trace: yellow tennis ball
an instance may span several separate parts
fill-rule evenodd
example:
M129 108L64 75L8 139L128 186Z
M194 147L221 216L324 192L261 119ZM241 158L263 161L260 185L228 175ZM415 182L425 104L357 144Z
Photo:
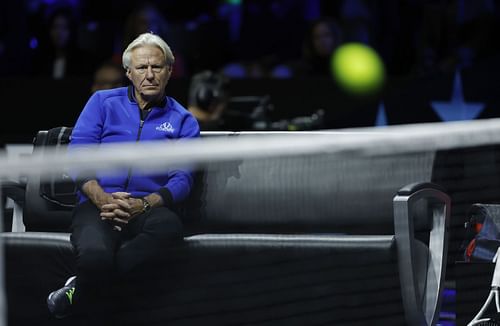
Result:
M348 43L341 46L332 54L331 61L331 67L332 73L338 84L345 90L356 95L367 95L375 92L383 86L385 78L385 72L384 65L377 52L370 47L360 43Z

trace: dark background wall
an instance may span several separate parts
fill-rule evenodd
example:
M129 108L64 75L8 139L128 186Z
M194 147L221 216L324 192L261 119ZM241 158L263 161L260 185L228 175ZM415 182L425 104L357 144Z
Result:
M499 100L499 21L500 3L493 0L404 1L358 0L326 1L277 0L273 1L246 0L236 1L169 1L148 1L153 9L149 26L165 37L176 53L179 63L167 92L185 105L190 78L196 73L205 69L231 73L229 64L237 64L244 69L244 75L231 75L230 86L231 96L269 95L274 109L267 114L272 121L311 115L319 109L326 111L322 128L336 128L500 117ZM2 144L30 142L36 131L59 125L73 125L89 95L95 67L103 61L112 60L119 63L131 18L146 2L141 1L25 0L21 1L3 1L0 13L0 94L3 100L0 140ZM317 72L306 72L295 68L305 62L304 49L308 35L308 26L319 17L328 17L334 21L342 34L342 43L354 41L369 45L379 53L386 67L387 81L380 93L366 97L357 97L344 93L335 83L328 69ZM39 55L47 44L47 23L51 14L60 8L70 8L74 22L73 45L85 56L78 57L80 70L56 80L49 73L40 71ZM275 67L286 66L287 75L275 74Z
M461 112L467 112L467 105L476 104L482 105L483 109L475 118L479 119L500 117L500 64L495 60L460 71L463 99L453 97L455 73L441 73L413 79L394 78L389 80L382 93L368 97L357 97L346 94L338 88L334 81L328 78L317 77L281 79L237 79L232 81L230 87L232 96L260 96L269 95L274 109L268 113L273 121L311 115L319 109L324 109L326 117L322 128L342 128L375 126L381 111L385 113L385 124L396 124L444 121L433 107L433 102L449 103L456 114L449 117L462 119ZM69 126L73 125L90 94L89 90L91 79L83 77L75 77L60 81L40 77L27 80L23 77L0 78L0 88L7 96L3 106L1 134L2 143L30 143L37 130L63 125ZM172 80L167 87L168 93L186 105L189 79L181 78Z

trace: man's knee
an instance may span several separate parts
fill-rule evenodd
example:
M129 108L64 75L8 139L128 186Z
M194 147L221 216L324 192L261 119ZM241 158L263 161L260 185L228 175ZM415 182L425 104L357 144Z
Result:
M111 251L103 248L93 247L82 249L78 252L77 259L77 263L79 271L96 280L104 280L112 274L114 267L114 253Z
M149 230L154 230L162 234L173 238L182 236L183 228L182 224L178 216L167 208L157 208L153 213L146 221L145 226L146 232Z

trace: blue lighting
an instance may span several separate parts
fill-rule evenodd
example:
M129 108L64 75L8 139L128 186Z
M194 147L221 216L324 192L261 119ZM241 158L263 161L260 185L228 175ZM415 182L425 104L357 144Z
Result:
M485 104L481 102L465 102L461 77L459 69L455 73L451 98L449 102L441 101L432 101L431 106L439 117L444 121L450 121L471 120L477 118L481 113L485 107Z
M36 49L38 47L38 43L39 43L36 37L32 37L30 40L29 45L31 49Z
M88 22L86 26L88 31L92 31L93 32L97 31L98 27L99 24L97 22L93 21L89 22Z
M41 2L48 6L57 5L62 5L75 7L79 5L80 4L80 0L42 0Z

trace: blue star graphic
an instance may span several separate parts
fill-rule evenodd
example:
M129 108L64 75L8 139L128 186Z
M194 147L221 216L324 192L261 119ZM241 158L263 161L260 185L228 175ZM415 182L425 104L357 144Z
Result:
M386 126L388 125L388 121L384 103L382 100L379 104L378 110L375 123L375 126L380 127Z
M450 121L469 120L477 118L480 115L484 108L484 103L474 103L472 102L466 103L464 99L463 92L462 82L459 70L458 69L455 73L453 88L451 99L449 102L433 101L432 100L431 105L436 113L444 121Z

